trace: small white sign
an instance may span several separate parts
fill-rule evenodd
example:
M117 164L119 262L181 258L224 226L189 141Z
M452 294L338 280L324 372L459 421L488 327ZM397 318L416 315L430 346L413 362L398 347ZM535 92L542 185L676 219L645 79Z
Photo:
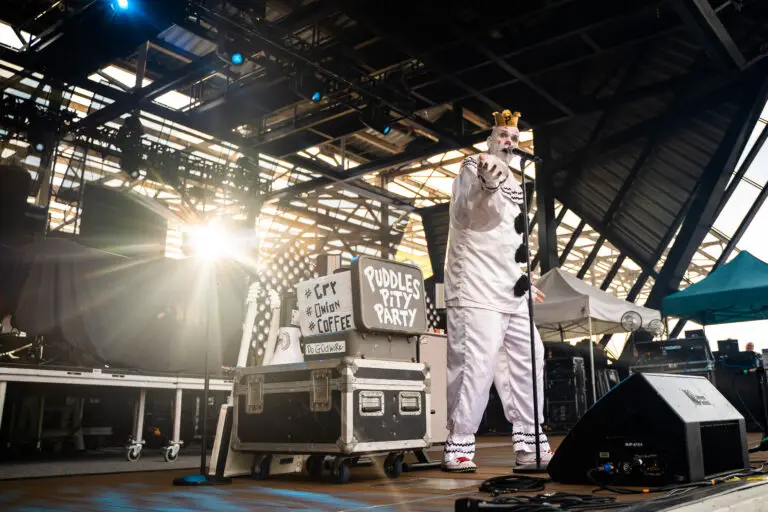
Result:
M352 286L350 271L301 282L297 285L299 324L302 336L308 336L320 334L327 334L354 329Z
M340 341L335 341L305 344L305 355L309 356L341 353L345 353L346 349L346 342L342 340Z

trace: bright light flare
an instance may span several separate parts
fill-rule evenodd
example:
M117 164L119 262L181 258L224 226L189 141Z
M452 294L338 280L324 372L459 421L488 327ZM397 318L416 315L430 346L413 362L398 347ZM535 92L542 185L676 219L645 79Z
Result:
M196 257L207 260L212 260L221 259L227 257L232 248L233 244L228 233L214 225L206 226L195 226L190 229L189 236L190 245Z
M210 261L227 259L231 260L244 261L250 260L258 249L259 238L256 232L252 230L240 230L230 229L222 223L214 222L207 225L190 226L187 231L188 237L188 245L193 256L197 258Z
M124 10L128 9L129 5L129 1L127 0L117 0L116 3L119 8L123 10Z

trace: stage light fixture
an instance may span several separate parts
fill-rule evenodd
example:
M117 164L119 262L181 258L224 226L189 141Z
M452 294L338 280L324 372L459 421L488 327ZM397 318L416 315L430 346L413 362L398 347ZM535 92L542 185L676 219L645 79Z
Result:
M127 174L133 179L138 179L141 175L141 170L143 166L143 154L141 138L144 134L143 127L139 117L135 115L131 115L124 120L123 126L119 130L115 142L115 144L121 152L120 161L121 170Z
M297 74L295 81L295 88L298 95L315 103L320 102L324 96L326 87L325 83L321 80L311 71L305 71Z
M129 7L129 1L127 0L116 0L115 4L119 9L123 10L127 10Z
M246 54L243 53L246 46L245 42L236 34L225 29L220 28L216 37L216 50L218 58L227 63L236 66L240 66L244 64L246 60Z
M390 134L392 129L389 116L382 106L374 104L369 104L362 110L360 118L362 123L369 128L379 132L386 136Z

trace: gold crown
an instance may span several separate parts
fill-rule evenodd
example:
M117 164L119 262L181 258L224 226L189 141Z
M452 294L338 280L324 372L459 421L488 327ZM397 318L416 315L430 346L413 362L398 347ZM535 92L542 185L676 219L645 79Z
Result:
M507 109L500 113L498 112L494 112L493 115L495 121L495 125L498 126L514 127L517 128L518 124L518 120L521 116L520 112L512 112Z

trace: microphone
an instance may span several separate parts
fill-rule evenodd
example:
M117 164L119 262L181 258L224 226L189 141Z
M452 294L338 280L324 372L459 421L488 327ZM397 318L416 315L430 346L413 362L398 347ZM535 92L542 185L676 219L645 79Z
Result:
M515 155L520 157L525 160L530 160L536 163L542 163L542 159L534 154L522 150L518 148L511 149L511 153Z

